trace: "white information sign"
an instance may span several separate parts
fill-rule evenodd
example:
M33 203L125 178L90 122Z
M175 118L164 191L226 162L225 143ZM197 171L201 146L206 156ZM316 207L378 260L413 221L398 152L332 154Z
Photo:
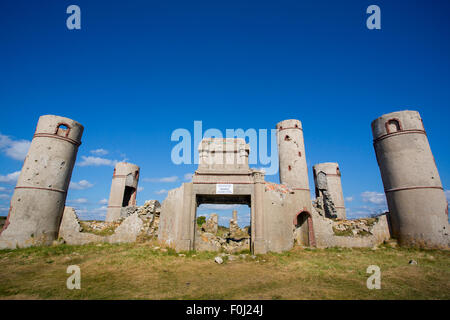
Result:
M233 194L233 184L216 184L216 194Z

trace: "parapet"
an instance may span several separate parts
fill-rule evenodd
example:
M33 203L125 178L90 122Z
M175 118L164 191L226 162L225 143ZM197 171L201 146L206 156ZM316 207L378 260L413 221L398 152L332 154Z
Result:
M244 139L240 138L207 138L202 140L199 146L199 163L198 170L205 172L224 172L249 171L248 158L250 149L248 144L246 144Z
M53 115L44 115L39 118L34 137L44 137L59 138L74 143L72 144L80 145L83 132L84 128L81 124L71 119L59 116Z
M374 141L384 138L384 137L397 132L412 132L425 133L425 131L422 120L418 111L404 110L406 111L398 111L383 115L373 121L372 121L371 125L374 139Z
M321 171L325 173L327 175L336 175L340 176L341 175L338 163L332 162L325 162L327 163L322 163L314 165L313 167L313 171L315 174Z
M280 130L293 129L298 129L302 130L302 126L301 121L300 121L296 119L290 119L281 121L276 125L276 129Z

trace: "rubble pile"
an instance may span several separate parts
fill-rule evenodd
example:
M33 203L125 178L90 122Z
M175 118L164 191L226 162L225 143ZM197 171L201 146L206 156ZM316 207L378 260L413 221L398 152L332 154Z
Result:
M362 219L350 220L342 220L336 219L338 220L333 221L333 226L332 226L334 234L338 236L368 236L373 234L372 231L373 227L378 220L378 218L360 218Z
M203 223L201 227L202 231L207 232L205 233L217 234L218 228L218 215L214 213L212 214L211 214L209 219L204 223Z
M121 211L125 214L121 218L114 222L98 221L81 221L77 218L74 208L66 207L60 229L60 236L65 243L74 244L82 244L96 242L105 242L114 243L125 242L144 241L156 238L160 219L160 203L156 200L145 201L144 206L132 206L126 207Z
M121 218L125 218L135 213L137 213L139 217L144 218L150 218L154 216L155 215L159 216L160 215L160 211L161 205L158 200L149 200L145 202L143 206L129 206L122 208L121 213Z
M139 237L143 240L156 237L159 225L159 221L161 205L158 200L147 200L143 206L131 206L123 208L121 215L125 218L135 214L143 221L142 231Z
M211 233L204 232L200 229L198 229L197 237L198 239L196 243L196 249L202 251L223 251L229 253L234 253L239 252L243 250L250 250L250 238L249 234L246 238L236 239L230 237L226 235L222 236L215 235Z
M229 229L222 226L219 227L217 222L218 220L216 214L211 214L211 216L201 227L197 227L196 239L196 249L203 251L223 251L229 253L239 252L243 250L250 250L250 235L249 228L241 229L233 219L230 220L230 227Z

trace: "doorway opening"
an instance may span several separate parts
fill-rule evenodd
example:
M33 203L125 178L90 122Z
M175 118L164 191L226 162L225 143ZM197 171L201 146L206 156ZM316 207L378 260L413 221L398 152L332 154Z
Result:
M313 224L311 214L307 211L303 211L298 214L294 220L294 242L298 245L315 247L315 239L314 235Z
M122 207L126 207L132 205L134 205L131 200L133 195L136 191L136 189L132 187L126 186L125 187L124 196L123 198Z
M221 251L231 253L246 251L250 251L251 243L251 199L250 195L197 195L196 199L197 203L195 219L195 250L204 251Z

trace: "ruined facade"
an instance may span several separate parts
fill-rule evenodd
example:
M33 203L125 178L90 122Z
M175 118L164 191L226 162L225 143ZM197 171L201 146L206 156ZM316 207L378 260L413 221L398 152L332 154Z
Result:
M285 120L277 124L277 135L281 184L265 182L264 171L250 168L248 162L250 150L244 139L203 139L199 146L199 164L191 182L170 191L160 207L158 200L148 201L141 207L136 207L136 197L139 178L139 166L127 163L119 163L115 166L106 222L80 222L73 208L67 208L63 214L67 192L83 130L82 126L73 120L56 116L41 116L12 198L10 211L0 236L0 249L52 244L55 239L70 244L83 244L93 242L130 242L157 237L160 242L177 250L225 250L231 252L250 248L253 253L279 252L289 250L295 245L318 247L364 247L373 246L390 239L392 234L403 245L419 245L427 247L448 247L448 206L420 116L416 111L401 111L382 116L372 123L374 146L384 185L390 213L366 219L346 220L339 166L335 163L320 163L313 168L317 200L311 201L302 126L299 120ZM237 211L233 212L229 231L218 235L218 221L215 215L201 229L197 224L197 207L202 204L242 204L251 207L251 222L249 228L240 229L237 223ZM99 233L93 232L101 225Z
M308 183L308 176L301 123L297 120L286 120L277 124L281 185L264 181L264 172L249 168L248 164L249 148L243 139L217 139L210 138L202 140L199 147L200 161L191 183L185 183L179 188L170 190L161 207L161 220L158 238L162 243L178 250L211 250L215 246L208 246L198 242L196 223L196 211L198 206L204 203L219 204L246 204L251 208L250 248L253 253L279 252L291 249L295 245L326 247L340 243L345 246L352 246L352 239L363 236L355 226L355 234L342 232L335 228L333 221L317 211L312 205ZM390 238L386 216L372 220L370 226L361 226L364 230L364 239L355 241L355 246L372 246ZM230 222L230 233L237 217L233 212L233 218ZM338 205L343 198L341 189L341 198L336 198ZM332 180L331 190L337 186ZM337 166L333 166L336 172Z
M136 165L124 162L120 162L115 165L114 173L113 174L106 218L106 221L110 222L117 220L123 216L122 214L123 208L136 205L136 200L139 177L139 172L140 168Z
M302 123L298 120L291 119L279 122L276 126L277 132L277 140L279 160L279 167L280 183L294 190L300 191L308 195L310 199L309 191L308 171L305 154Z
M264 173L259 170L253 170L249 168L248 163L249 147L243 139L216 139L211 138L202 140L199 149L199 165L194 175L191 183L184 183L181 187L169 191L167 197L162 204L161 211L161 219L159 231L159 240L180 250L195 250L196 215L197 207L203 203L224 204L245 204L251 207L252 225L252 248L257 252L267 252L267 246L264 225ZM284 246L280 242L276 245Z
M40 116L28 153L26 157L12 198L8 217L0 236L0 248L7 248L26 247L34 245L50 245L57 237L59 228L64 209L68 189L83 131L83 126L77 122L67 118L51 115Z
M308 171L306 160L305 147L303 135L303 128L301 122L295 119L290 119L279 122L276 126L277 132L277 140L279 160L279 169L280 183L288 188L290 194L293 194L295 200L293 204L296 208L293 220L295 238L299 244L315 246L316 244L312 218L312 213L311 198L309 186Z
M315 186L315 192L318 203L324 210L327 217L345 219L346 215L344 199L341 181L341 172L337 163L327 162L329 163L321 163L313 166L313 170Z
M400 111L383 115L372 122L373 142L376 155L381 174L391 219L393 236L403 245L418 245L428 247L449 247L449 241L448 206L437 168L429 144L420 114L415 111Z

